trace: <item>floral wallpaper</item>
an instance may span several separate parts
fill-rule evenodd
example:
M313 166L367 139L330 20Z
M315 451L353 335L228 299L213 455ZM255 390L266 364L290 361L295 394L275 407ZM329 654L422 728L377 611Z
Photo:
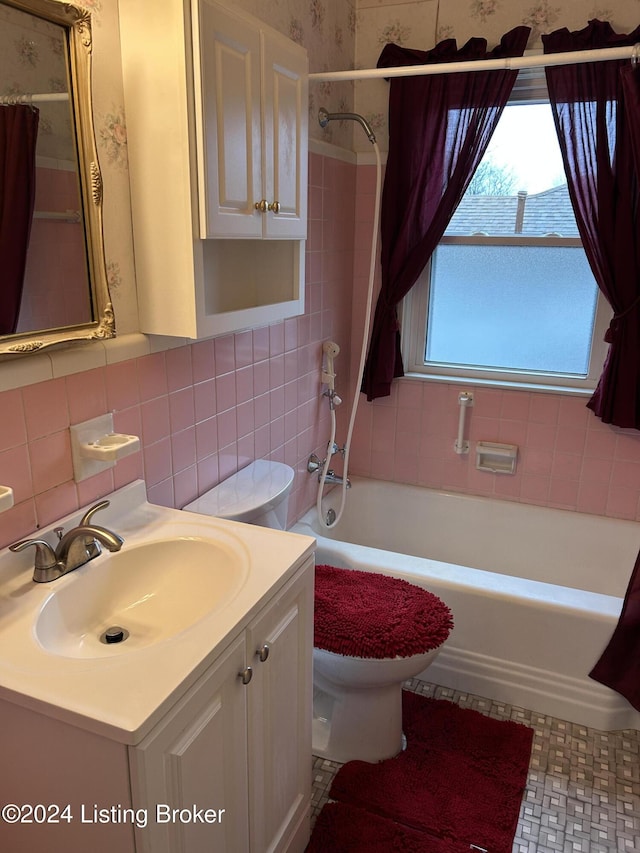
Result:
M0 6L0 95L9 99L36 93L62 93L68 91L67 72L64 59L64 31L58 26L7 6ZM37 156L73 162L75 158L68 100L51 103L35 102L40 114L39 121Z
M356 30L356 15L355 0L270 0L269 4L261 0L237 0L236 5L263 20L304 47L308 50L310 71L347 70L354 68ZM333 123L323 130L318 126L317 113L319 108L324 107L329 111L352 111L354 102L354 82L330 83L311 83L309 103L309 136L348 148L352 147L353 128L351 123Z
M591 18L607 19L618 32L629 32L640 23L640 0L529 0L403 0L356 0L356 68L374 68L384 43L391 42L424 50L430 49L439 41L446 38L455 38L461 47L472 36L485 37L489 47L494 46L505 32L519 25L530 26L532 31L527 49L541 50L540 34L564 27L581 30ZM371 80L355 83L355 109L366 117L373 126L382 149L387 149L386 116L389 85L383 81ZM368 151L368 142L361 134L354 137L354 148L359 151Z

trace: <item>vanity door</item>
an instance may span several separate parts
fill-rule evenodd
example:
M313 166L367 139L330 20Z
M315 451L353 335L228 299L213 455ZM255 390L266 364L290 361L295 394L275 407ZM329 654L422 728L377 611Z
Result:
M310 831L311 765L313 602L313 561L308 562L251 624L247 632L247 655L254 674L248 688L250 835L252 853L302 853L308 843Z
M247 784L246 689L238 675L245 667L244 637L239 637L222 655L216 664L211 668L138 746L130 749L130 758L134 807L145 809L148 816L148 826L136 829L136 853L238 853L249 850Z

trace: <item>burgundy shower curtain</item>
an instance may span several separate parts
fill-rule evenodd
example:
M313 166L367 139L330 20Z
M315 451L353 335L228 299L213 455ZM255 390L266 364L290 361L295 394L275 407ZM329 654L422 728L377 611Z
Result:
M639 552L626 593L620 617L609 642L600 658L589 674L591 678L616 691L626 698L633 707L640 711L640 554Z
M38 110L26 105L0 106L0 335L14 333L17 327L35 196L35 154L39 115Z
M640 430L640 203L637 164L638 152L634 156L629 107L623 86L624 72L630 70L630 60L616 60L546 68L547 83L562 152L569 191L584 248L598 286L612 307L614 315L605 339L610 345L604 369L595 392L587 405L606 423ZM545 53L606 48L632 45L640 40L640 27L628 35L616 34L607 22L592 20L584 30L573 32L563 29L542 37Z
M622 67L620 72L626 117L632 142L632 152L636 169L636 175L640 177L640 64L634 63Z
M389 395L392 379L403 375L396 307L413 285L439 242L483 155L514 84L518 72L499 70L417 77L393 78L390 85L389 116L390 144L384 184L381 219L382 285L376 308L362 386L368 400ZM517 27L504 35L499 46L487 53L485 39L471 39L458 51L455 39L444 40L428 53L388 44L382 52L377 67L427 64L518 56L523 54L530 31L528 27Z
M638 411L640 368L640 314L638 307L640 296L638 181L640 174L640 69L625 61L588 63L575 69L547 69L555 99L560 101L558 112L568 179L585 246L599 284L614 308L615 314L608 337L611 346L606 366L595 395L588 405L607 422L638 428ZM589 674L595 680L618 692L640 711L640 558L638 554L615 630L602 655ZM581 33L558 32L542 39L562 50L632 44L640 40L638 29L629 36L616 36L607 25L593 20Z

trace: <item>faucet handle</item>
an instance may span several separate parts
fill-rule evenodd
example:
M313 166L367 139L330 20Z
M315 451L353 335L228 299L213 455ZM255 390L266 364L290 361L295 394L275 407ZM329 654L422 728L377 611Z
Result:
M110 500L102 500L87 510L87 511L79 523L79 526L87 526L91 524L91 520L94 514L103 509L107 508L110 504Z
M36 547L34 569L50 569L56 566L57 561L55 553L47 541L40 539L28 539L20 541L9 546L9 550L13 552L19 552L32 545Z

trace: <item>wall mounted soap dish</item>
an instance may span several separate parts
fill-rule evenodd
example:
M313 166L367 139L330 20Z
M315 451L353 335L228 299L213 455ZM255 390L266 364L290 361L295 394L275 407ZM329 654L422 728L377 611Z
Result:
M12 488L7 486L0 486L0 512L4 512L14 506L14 494Z
M129 455L140 449L140 441L139 437L132 435L113 433L109 433L91 442L81 444L80 448L80 452L83 457L107 462L116 461Z
M134 435L114 433L113 414L109 413L70 427L72 457L75 481L79 482L102 471L114 466L117 460L121 459L139 450L141 445L139 437Z
M494 473L507 474L513 474L515 470L518 452L518 447L515 445L479 441L476 445L476 469Z

